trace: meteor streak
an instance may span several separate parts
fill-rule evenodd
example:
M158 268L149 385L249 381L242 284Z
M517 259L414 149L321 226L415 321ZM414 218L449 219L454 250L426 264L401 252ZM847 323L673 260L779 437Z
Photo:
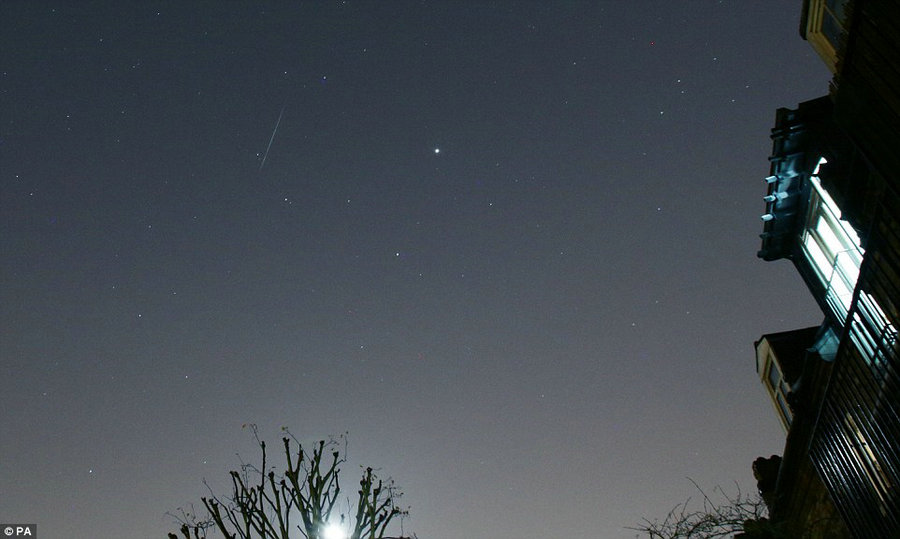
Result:
M261 171L266 161L267 156L271 147L277 132L285 107L283 106L279 115L269 142L267 148L265 152L260 166L258 171Z

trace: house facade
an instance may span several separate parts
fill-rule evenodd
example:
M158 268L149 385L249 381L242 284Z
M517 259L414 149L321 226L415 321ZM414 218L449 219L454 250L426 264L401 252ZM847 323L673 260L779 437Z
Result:
M765 336L757 343L757 368L787 431L787 441L775 488L771 515L802 531L814 520L809 511L827 517L828 510L806 506L804 499L817 497L814 482L819 482L851 535L860 538L900 538L900 347L897 334L900 323L900 105L900 3L893 1L807 0L800 31L834 73L829 95L777 111L772 135L773 146L766 186L760 259L791 261L823 312L824 322L814 331L794 335L793 352L771 353L780 334Z

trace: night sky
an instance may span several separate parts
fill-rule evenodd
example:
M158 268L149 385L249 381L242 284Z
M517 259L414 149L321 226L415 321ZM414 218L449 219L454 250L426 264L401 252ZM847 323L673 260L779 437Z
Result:
M830 73L797 31L801 1L411 2L171 2L2 0L0 15L0 522L37 522L40 538L160 538L176 527L167 513L207 495L203 479L224 494L228 470L258 457L247 423L276 445L284 425L305 442L348 431L350 458L343 479L352 492L360 465L373 465L402 486L411 514L403 529L422 538L634 538L624 527L660 515L695 492L689 480L753 491L752 460L782 451L784 433L756 374L753 342L762 334L818 324L822 315L790 263L757 260L774 110L825 94Z

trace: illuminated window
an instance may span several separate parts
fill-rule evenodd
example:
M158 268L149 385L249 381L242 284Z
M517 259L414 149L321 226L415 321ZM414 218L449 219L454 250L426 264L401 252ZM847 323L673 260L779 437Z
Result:
M823 187L818 176L819 165L809 179L812 187L806 225L802 235L802 242L805 255L825 289L825 301L842 324L849 324L851 341L871 366L882 367L886 356L896 349L898 332L873 296L861 290L854 313L848 317L859 275L864 253L859 236L846 220L842 218L841 210ZM828 162L823 157L818 164Z
M802 234L802 241L805 253L826 291L826 301L842 324L848 313L858 278L864 252L858 235L848 222L842 219L841 210L822 186L818 174L818 165L809 179L812 187L806 226ZM818 164L827 162L823 157Z
M850 336L853 343L872 367L880 369L884 367L887 355L896 349L897 343L897 329L890 323L885 314L875 299L867 292L861 291L857 303L857 307L850 319Z

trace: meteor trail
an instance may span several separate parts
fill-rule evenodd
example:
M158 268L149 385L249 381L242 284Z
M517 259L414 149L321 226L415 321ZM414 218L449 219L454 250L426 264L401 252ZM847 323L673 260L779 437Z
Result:
M272 134L266 150L263 157L261 164L258 171L261 171L266 161L266 159L277 132L278 127L280 123L285 107L283 106L280 113L276 123Z

